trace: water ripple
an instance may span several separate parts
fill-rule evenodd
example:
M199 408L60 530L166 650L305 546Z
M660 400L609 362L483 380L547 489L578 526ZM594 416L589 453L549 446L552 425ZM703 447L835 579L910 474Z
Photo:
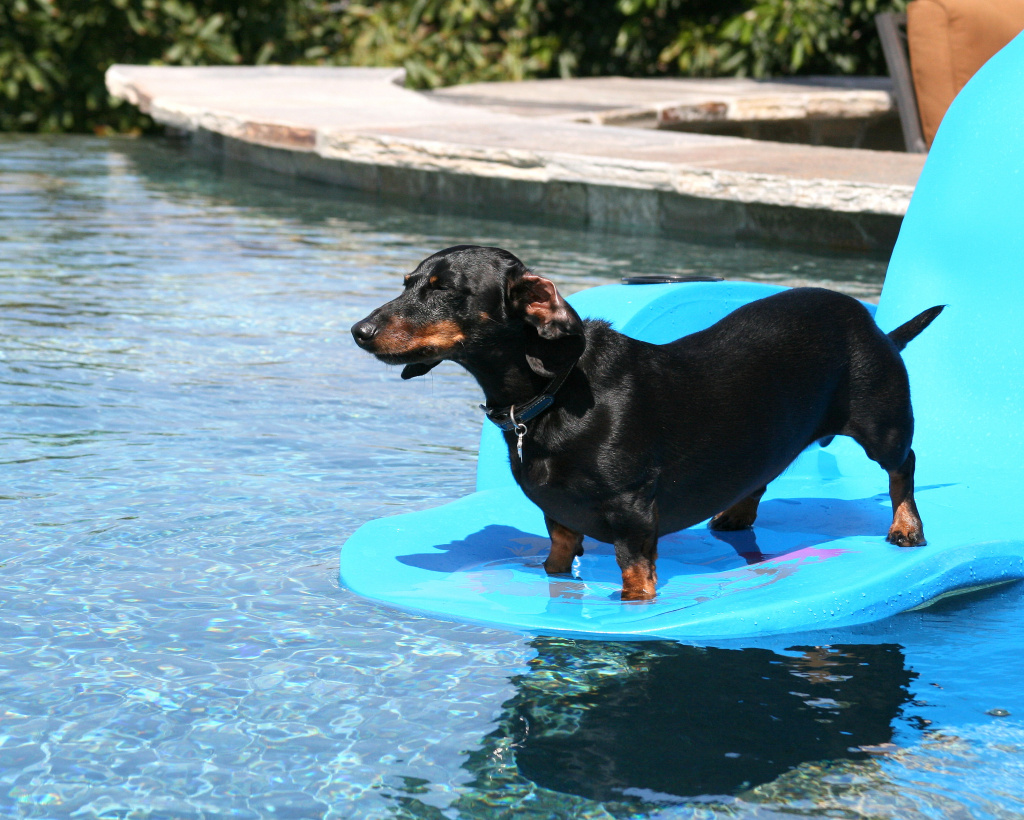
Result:
M1022 610L1013 595L971 611L975 626L993 637L980 647L956 614L916 614L902 640L916 691L900 688L904 667L875 682L891 694L886 736L897 752L866 761L806 761L783 777L736 794L696 800L631 785L611 799L525 775L522 719L535 720L540 738L614 724L617 686L656 687L676 649L582 644L552 649L516 635L392 612L338 588L337 551L347 535L368 519L451 500L472 490L480 423L476 385L452 365L410 384L353 348L347 327L395 293L402 274L439 247L466 241L507 246L570 291L634 273L693 271L761 281L822 281L869 299L879 294L882 261L696 244L410 212L366 197L203 164L168 143L4 136L0 156L0 406L0 502L6 531L0 554L0 815L21 818L404 818L579 817L789 816L810 810L892 818L967 805L996 817L1021 808L1006 780L1024 745L1018 726L984 715L992 706L1024 713L1019 697L988 682L957 683L968 670L1000 669L999 680L1020 679L1020 653L1008 651L1003 612ZM718 654L707 670L762 668ZM825 693L795 707L823 709L842 698ZM722 679L723 705L742 697ZM940 633L962 660L951 669ZM960 796L936 770L955 770ZM957 711L965 700L977 705L969 722ZM908 698L930 699L926 719ZM627 737L593 748L630 749ZM868 722L877 707L864 703L856 716ZM900 810L885 808L892 793L900 794ZM605 771L623 770L613 754Z

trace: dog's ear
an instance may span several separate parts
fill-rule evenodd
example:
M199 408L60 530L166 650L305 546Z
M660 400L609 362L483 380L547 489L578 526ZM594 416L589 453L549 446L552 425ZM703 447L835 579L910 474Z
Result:
M559 339L569 336L583 335L583 324L578 314L561 296L552 282L535 274L527 273L510 284L510 300L514 309L523 315L524 319L536 328L538 334L541 338L549 340Z
M441 362L429 363L417 363L406 365L403 369L401 375L402 380L406 380L424 375Z

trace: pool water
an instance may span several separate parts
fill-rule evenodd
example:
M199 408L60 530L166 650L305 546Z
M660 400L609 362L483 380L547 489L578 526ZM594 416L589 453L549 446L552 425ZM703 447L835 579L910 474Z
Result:
M338 586L338 552L346 537L369 518L440 504L472 491L480 419L476 384L451 364L410 383L353 346L349 325L398 292L402 275L435 249L462 242L503 245L570 292L629 274L689 271L765 281L825 283L867 299L878 297L883 261L614 235L421 211L349 193L204 163L170 142L8 136L0 140L0 504L5 532L0 554L0 816L15 818L545 818L1024 817L1024 586L1002 587L844 633L793 636L770 644L698 647L663 642L603 643L523 635L414 617L369 603Z

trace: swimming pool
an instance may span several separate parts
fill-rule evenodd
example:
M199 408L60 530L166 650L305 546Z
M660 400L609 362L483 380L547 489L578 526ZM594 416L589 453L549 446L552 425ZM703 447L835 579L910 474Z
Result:
M0 816L33 818L852 817L1024 817L1023 588L1019 585L838 634L801 636L762 646L692 647L666 643L605 643L537 638L408 616L363 601L337 585L338 547L359 524L381 515L434 505L471 492L480 419L476 386L453 365L411 383L354 348L348 326L398 290L401 275L433 250L462 241L504 245L569 291L633 272L691 271L790 283L822 281L869 299L879 291L882 262L752 248L723 247L413 212L398 205L240 170L225 174L162 142L13 137L0 139L0 402L0 500L6 532L0 557Z

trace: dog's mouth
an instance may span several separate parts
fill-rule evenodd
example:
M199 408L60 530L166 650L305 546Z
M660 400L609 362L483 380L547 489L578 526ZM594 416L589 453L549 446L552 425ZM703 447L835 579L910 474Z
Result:
M429 355L424 351L419 350L405 354L385 353L374 352L375 357L386 364L404 366L401 375L403 381L424 375L430 371L444 360L444 356L434 355Z
M460 347L466 336L454 321L444 320L421 326L415 326L404 320L390 320L382 326L372 326L372 332L366 326L370 323L361 323L352 329L356 343L384 363L395 365L420 364L435 364L448 357Z
M414 350L404 353L395 353L371 351L378 360L389 365L412 365L416 364L433 365L440 363L444 357L435 352L420 350Z

